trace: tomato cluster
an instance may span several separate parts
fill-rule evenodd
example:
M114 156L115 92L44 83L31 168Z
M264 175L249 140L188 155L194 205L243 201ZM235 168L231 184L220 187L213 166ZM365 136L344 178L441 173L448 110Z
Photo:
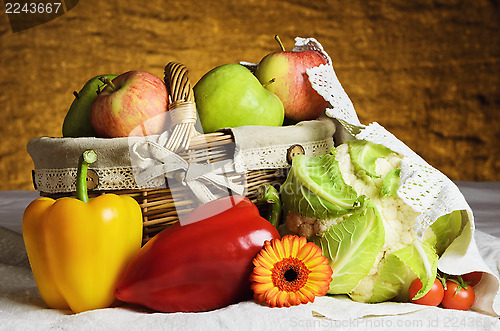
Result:
M443 308L461 310L469 310L472 306L475 300L475 293L473 287L477 285L481 279L483 272L472 272L461 276L447 276L443 277L439 276L436 278L432 287L424 296L418 299L413 299L422 287L420 279L415 279L410 285L408 293L411 302L424 305L435 306L441 305Z

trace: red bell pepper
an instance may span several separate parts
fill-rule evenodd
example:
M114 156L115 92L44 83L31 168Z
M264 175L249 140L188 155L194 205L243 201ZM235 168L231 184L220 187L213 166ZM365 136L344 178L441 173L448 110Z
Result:
M281 237L273 225L259 215L258 209L247 197L233 196L212 201L197 208L184 221L187 225L175 224L167 228L148 241L131 260L115 291L115 297L121 301L141 305L160 312L196 312L213 310L235 303L252 298L249 279L253 266L252 261L261 249L265 241Z

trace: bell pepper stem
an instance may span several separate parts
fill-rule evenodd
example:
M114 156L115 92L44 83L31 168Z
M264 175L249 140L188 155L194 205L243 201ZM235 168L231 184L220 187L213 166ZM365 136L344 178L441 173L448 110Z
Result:
M275 187L269 184L262 184L257 188L258 194L257 201L270 204L270 210L267 216L267 220L275 227L278 227L281 216L282 210L282 205L279 196L279 194Z
M79 159L77 171L76 186L76 198L86 203L90 202L89 201L87 189L87 173L89 165L93 163L97 160L97 155L95 151L91 150L87 150L82 153Z

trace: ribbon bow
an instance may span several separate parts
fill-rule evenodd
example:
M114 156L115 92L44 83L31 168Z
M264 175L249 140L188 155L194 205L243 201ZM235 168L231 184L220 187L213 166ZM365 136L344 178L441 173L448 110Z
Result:
M213 184L218 188L222 190L230 189L237 194L243 195L245 190L244 185L235 183L223 174L230 172L233 166L231 160L218 161L213 163L189 163L177 154L164 147L167 140L164 135L160 135L157 141L148 140L135 142L131 147L130 153L136 182L139 186L147 186L147 183L161 176L168 178L174 178L183 185L187 185L192 191L201 203L204 203L218 199L206 185L203 180L207 181Z

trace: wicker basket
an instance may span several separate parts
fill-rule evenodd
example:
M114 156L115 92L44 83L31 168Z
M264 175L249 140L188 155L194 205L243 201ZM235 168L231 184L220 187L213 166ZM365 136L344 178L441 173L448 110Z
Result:
M129 151L122 145L127 145L126 138L58 138L40 137L29 142L27 149L34 162L33 181L35 189L39 191L41 195L56 198L75 195L74 188L70 182L75 180L77 156L86 149L93 148L98 154L98 162L106 162L106 160L99 159L99 154L106 154L107 144L112 144L113 154L120 154L125 160ZM144 243L166 227L178 221L179 217L188 213L201 203L188 186L168 184L173 182L163 179L163 187L140 187L131 179L128 186L112 189L104 182L110 180L99 168L98 164L90 168L87 179L90 197L106 193L124 194L133 197L142 207L144 227ZM199 134L194 130L196 119L193 115L181 116L177 114L172 125L167 149L174 151L190 164L211 164L218 161L233 160L237 148L233 131L228 130L207 134ZM258 201L258 187L265 183L279 186L286 178L288 163L282 161L280 166L268 165L258 169L251 167L243 171L230 171L223 173L227 178L245 188L244 195L257 205L263 214L267 207ZM187 75L187 71L184 66L170 62L165 69L165 82L171 96L170 111L178 107L184 111L195 111L193 93ZM292 141L280 147L285 154L281 158L290 162L290 156L296 153L304 153L307 149ZM325 139L319 142L320 150L310 149L309 154L321 154L329 150L333 145L332 132L327 130ZM64 177L69 184L55 185L49 189L42 184L56 173ZM74 165L57 166L58 159L74 160ZM282 128L262 128L266 130L287 130ZM212 189L213 184L207 183L207 188ZM78 147L73 146L73 142L78 142ZM107 160L107 168L112 161ZM312 128L305 131L317 130ZM55 147L60 150L55 152Z
M90 168L87 178L89 198L95 197L102 194L109 193L131 196L138 202L142 210L144 227L143 232L144 243L166 227L178 221L180 216L187 214L199 205L199 203L188 187L180 186L170 188L168 182L164 183L166 187L156 188L139 188L112 190L99 190L100 177L96 173L96 169ZM274 185L280 185L286 178L286 169L266 169L262 170L251 170L243 174L237 173L227 173L226 176L230 176L234 182L238 182L246 187L245 195L256 204L263 215L267 212L266 205L258 201L258 193L257 189L261 184L268 183ZM204 134L203 147L197 146L198 138L194 137L191 142L190 151L178 154L187 158L188 152L201 153L199 160L193 159L192 153L189 158L191 162L206 161L206 149L205 140L211 144L211 150L218 158L210 158L210 161L226 158L231 158L234 151L234 142L230 133ZM43 192L37 183L41 177L36 175L37 171L33 169L33 181L35 189L39 190L41 196L47 196L55 199L67 196L75 197L75 192Z

